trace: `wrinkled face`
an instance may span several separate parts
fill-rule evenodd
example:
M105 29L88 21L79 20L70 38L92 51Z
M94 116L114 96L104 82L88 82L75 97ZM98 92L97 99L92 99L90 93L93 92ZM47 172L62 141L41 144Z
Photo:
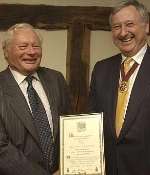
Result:
M7 48L4 49L5 56L7 60L8 63L12 69L17 71L25 75L27 75L36 71L40 64L42 55L42 51L40 41L37 35L32 30L28 28L29 29L17 29L14 34L12 39L9 43L7 47Z
M111 20L112 34L113 41L114 43L120 50L125 56L133 56L145 45L147 38L147 34L149 31L149 24L145 23L139 13L136 9L135 7L130 5L130 6L125 7L112 16Z

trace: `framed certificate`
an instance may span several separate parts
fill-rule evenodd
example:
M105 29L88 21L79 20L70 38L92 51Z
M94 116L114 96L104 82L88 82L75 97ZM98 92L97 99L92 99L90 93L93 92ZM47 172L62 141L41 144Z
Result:
M103 113L94 114L83 114L77 115L61 116L60 121L60 174L63 175L79 175L77 174L84 175L104 175L105 173L105 168L104 149L103 128Z

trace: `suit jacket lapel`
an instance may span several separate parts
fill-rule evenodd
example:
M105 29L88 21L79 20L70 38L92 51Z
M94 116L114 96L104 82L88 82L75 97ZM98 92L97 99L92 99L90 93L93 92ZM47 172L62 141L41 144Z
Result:
M111 80L109 86L112 87L110 93L108 95L108 104L109 110L108 115L111 115L107 117L111 118L110 119L110 123L113 135L113 137L116 137L115 125L116 105L117 101L118 87L119 80L120 74L121 59L122 60L121 54L118 55L114 56L113 61L114 61L112 65L111 63L111 69L110 67L109 71L112 70L111 76Z
M22 122L24 125L29 131L35 140L39 143L39 139L37 133L33 124L32 118L31 117L31 113L25 98L17 83L11 73L9 69L7 69L4 73L4 81L5 79L4 88L4 93L10 101L10 104L13 109L16 113L18 117Z
M149 79L150 71L150 49L149 46L144 57L140 68L138 73L131 93L130 98L126 115L124 124L123 125L120 135L120 139L126 134L134 122L136 118L138 110L142 104L143 101L145 96L147 95L148 89L150 85L150 77Z

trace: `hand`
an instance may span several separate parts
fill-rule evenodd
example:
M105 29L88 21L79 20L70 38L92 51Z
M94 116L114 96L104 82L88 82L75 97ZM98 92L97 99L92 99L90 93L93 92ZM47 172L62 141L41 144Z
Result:
M52 174L54 175L60 175L60 171L58 169L57 171Z

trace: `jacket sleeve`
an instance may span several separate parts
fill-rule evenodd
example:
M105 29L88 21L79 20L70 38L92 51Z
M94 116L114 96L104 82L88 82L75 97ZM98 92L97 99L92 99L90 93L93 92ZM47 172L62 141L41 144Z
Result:
M24 155L22 151L15 147L16 146L12 144L8 134L7 133L4 123L2 115L3 115L4 106L3 99L1 90L0 93L0 174L3 175L43 175L48 175L49 173L44 170L39 164L34 162L30 160Z
M91 79L89 92L88 103L88 111L89 113L96 112L103 112L103 108L102 106L103 102L101 102L101 100L99 96L99 91L100 93L102 89L100 89L101 85L99 84L103 84L101 82L101 77L100 79L101 73L99 73L99 69L101 69L97 66L99 66L98 62L94 67L94 70L93 68Z

